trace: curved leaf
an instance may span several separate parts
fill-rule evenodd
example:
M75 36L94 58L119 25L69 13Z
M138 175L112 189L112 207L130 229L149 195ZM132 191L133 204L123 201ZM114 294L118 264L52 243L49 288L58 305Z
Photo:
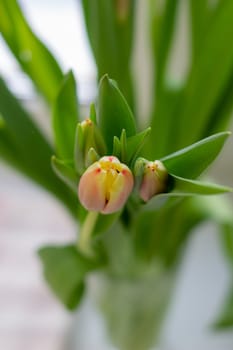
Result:
M116 1L102 0L95 1L91 0L81 0L88 37L98 70L98 78L100 78L107 72L111 77L117 81L122 92L126 98L130 106L133 108L134 103L133 88L130 71L130 60L132 51L134 30L134 24L136 1L134 0L125 1L117 0Z
M174 180L174 187L172 191L167 194L169 197L169 195L173 196L184 195L194 195L198 194L203 195L211 195L224 193L228 192L232 192L232 189L228 187L222 186L216 184L199 181L182 178L177 176L171 175Z
M146 141L146 139L150 133L151 132L151 128L150 127L137 134L128 138L127 141L127 154L128 162L129 162L135 159L138 155L140 151L144 145Z
M124 97L118 88L113 80L109 79L106 74L100 81L98 101L98 115L99 125L102 132L107 145L108 150L111 155L112 151L113 137L116 136L120 138L123 129L125 129L127 137L135 135L136 131L135 123L133 115Z
M61 160L57 158L54 156L52 156L51 161L52 167L56 175L65 183L76 193L77 191L78 181L78 177L76 173L72 167L63 160Z
M199 195L212 195L221 194L233 191L232 188L227 187L211 183L187 179L172 175L170 175L172 186L172 190L166 193L163 193L156 195L145 204L141 207L142 211L148 211L157 210L165 204L169 198L174 197L173 200L179 199L179 197L183 197Z
M21 106L19 102L8 89L2 79L0 79L0 112L5 123L6 131L3 129L1 134L0 149L2 148L2 155L9 163L28 176L60 199L71 211L73 215L77 216L77 197L72 193L67 188L55 175L52 170L50 162L51 156L54 152L53 150L26 110Z
M150 10L151 29L153 49L156 63L156 86L157 94L159 94L165 82L167 65L171 48L172 40L174 36L177 17L177 10L179 6L179 0L167 0L162 4L155 1L151 1L149 10Z
M38 253L43 265L45 278L52 290L61 302L70 310L74 310L80 302L84 291L84 284L87 273L95 269L96 265L91 261L82 256L74 245L68 245L66 246L47 246L39 249Z
M28 24L16 0L0 0L0 12L1 16L0 25L0 31L13 54L23 69L33 81L36 87L49 102L52 103L63 76L61 69L55 59L50 52L40 40L36 36L31 29Z
M212 8L210 5L208 1L209 0L190 0L189 2L189 6L191 22L192 45L192 54L195 58L199 53L199 49L204 38L206 34L211 17L212 13L215 11L213 11L214 5Z
M94 237L106 232L115 222L119 217L121 215L121 211L118 211L118 212L111 214L107 215L99 214L93 231L94 231L93 236L94 234Z
M75 138L76 126L78 122L78 116L79 114L78 109L76 88L75 79L71 70L65 77L61 85L57 96L54 104L53 113L53 127L55 139L55 142L58 154L61 158L68 159L72 159L74 154L74 144Z
M189 146L163 158L161 160L164 164L168 170L168 172L182 177L189 178L193 179L197 177L212 163L219 153L223 146L227 138L231 133L229 132L223 132L211 136Z
M204 134L204 132L208 132L208 127L212 122L211 118L216 116L212 113L225 93L225 89L229 79L233 71L233 47L228 44L232 41L233 33L232 19L233 13L233 1L220 1L221 6L218 7L211 20L206 34L201 42L198 54L195 61L191 68L180 109L179 114L179 118L177 121L177 128L174 143L180 148L201 138Z

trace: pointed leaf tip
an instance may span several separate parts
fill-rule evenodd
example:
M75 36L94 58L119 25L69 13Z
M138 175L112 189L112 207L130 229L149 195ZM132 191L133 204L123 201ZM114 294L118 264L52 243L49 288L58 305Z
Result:
M75 192L77 192L78 177L76 173L72 167L66 162L57 158L53 155L51 158L51 164L54 171L57 176L67 185Z
M174 183L174 187L172 191L171 190L170 195L212 195L221 194L233 191L233 189L229 187L216 184L213 183L194 180L183 178L177 176L171 175L173 179Z
M98 106L98 117L99 125L107 144L108 152L112 154L112 144L114 136L117 136L120 140L121 133L124 128L128 137L135 135L136 131L135 121L132 112L129 107L127 102L114 81L110 79L106 75L101 79L99 87Z
M170 173L181 177L194 179L198 177L215 159L221 150L227 138L232 133L228 132L221 132L213 135L191 145L165 157L161 159L164 164Z

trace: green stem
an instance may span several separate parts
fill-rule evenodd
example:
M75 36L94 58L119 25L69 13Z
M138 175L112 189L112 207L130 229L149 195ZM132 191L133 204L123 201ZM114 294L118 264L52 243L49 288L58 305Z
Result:
M93 231L94 228L98 217L98 212L92 212L92 211L88 213L85 220L80 232L79 237L77 244L78 247L81 252L85 255L89 257L93 257L94 255L93 248L92 250L91 243L91 239Z

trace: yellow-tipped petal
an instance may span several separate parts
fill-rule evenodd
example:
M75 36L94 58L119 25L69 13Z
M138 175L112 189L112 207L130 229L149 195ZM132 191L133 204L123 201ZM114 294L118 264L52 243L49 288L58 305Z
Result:
M80 201L86 209L93 211L97 211L105 214L109 214L120 210L126 202L132 190L134 181L133 176L129 168L123 164L114 156L106 156L103 157L92 165L85 171L80 180L78 192Z
M133 188L134 180L131 172L128 168L124 168L120 173L118 173L116 178L111 187L109 191L109 200L105 207L102 211L102 213L107 214L109 214L117 211L121 209L125 204Z

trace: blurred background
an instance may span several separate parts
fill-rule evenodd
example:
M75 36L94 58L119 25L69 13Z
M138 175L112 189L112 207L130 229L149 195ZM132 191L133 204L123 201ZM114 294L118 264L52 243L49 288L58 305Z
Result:
M76 316L69 314L50 293L43 280L40 265L35 252L38 247L46 243L69 241L75 236L76 227L72 220L59 204L53 198L0 162L0 349L9 350L48 350L73 349L70 333L73 337L74 322L78 322L79 314L85 314L84 322L78 326L89 331L89 340L82 344L82 350L97 350L96 343L102 338L102 345L98 350L112 350L104 341L105 337L102 322L91 310L90 301L86 300ZM216 228L213 224L205 223L192 235L179 276L175 295L163 334L164 349L173 350L228 350L233 349L233 332L213 333L210 326L219 309L230 281L230 274L221 252ZM55 55L65 70L72 68L77 79L80 101L84 106L95 98L96 90L96 70L87 39L79 1L71 0L19 0L25 13L34 30ZM34 93L32 85L0 38L0 73L13 91L35 115L39 124L49 132L49 128L46 107ZM134 66L144 78L140 81L143 85L150 75L150 64L147 44L144 39L143 31L147 30L146 14L143 5L143 1L139 1L140 10L138 18L144 29L139 33L135 49L138 53ZM174 78L185 73L187 62L187 17L184 10L181 14L178 28L179 36L171 69L174 73ZM212 176L221 183L233 186L232 139L227 144L222 155L215 164L211 171ZM142 115L146 112L149 87L145 85L142 97ZM186 4L183 0L184 9Z

